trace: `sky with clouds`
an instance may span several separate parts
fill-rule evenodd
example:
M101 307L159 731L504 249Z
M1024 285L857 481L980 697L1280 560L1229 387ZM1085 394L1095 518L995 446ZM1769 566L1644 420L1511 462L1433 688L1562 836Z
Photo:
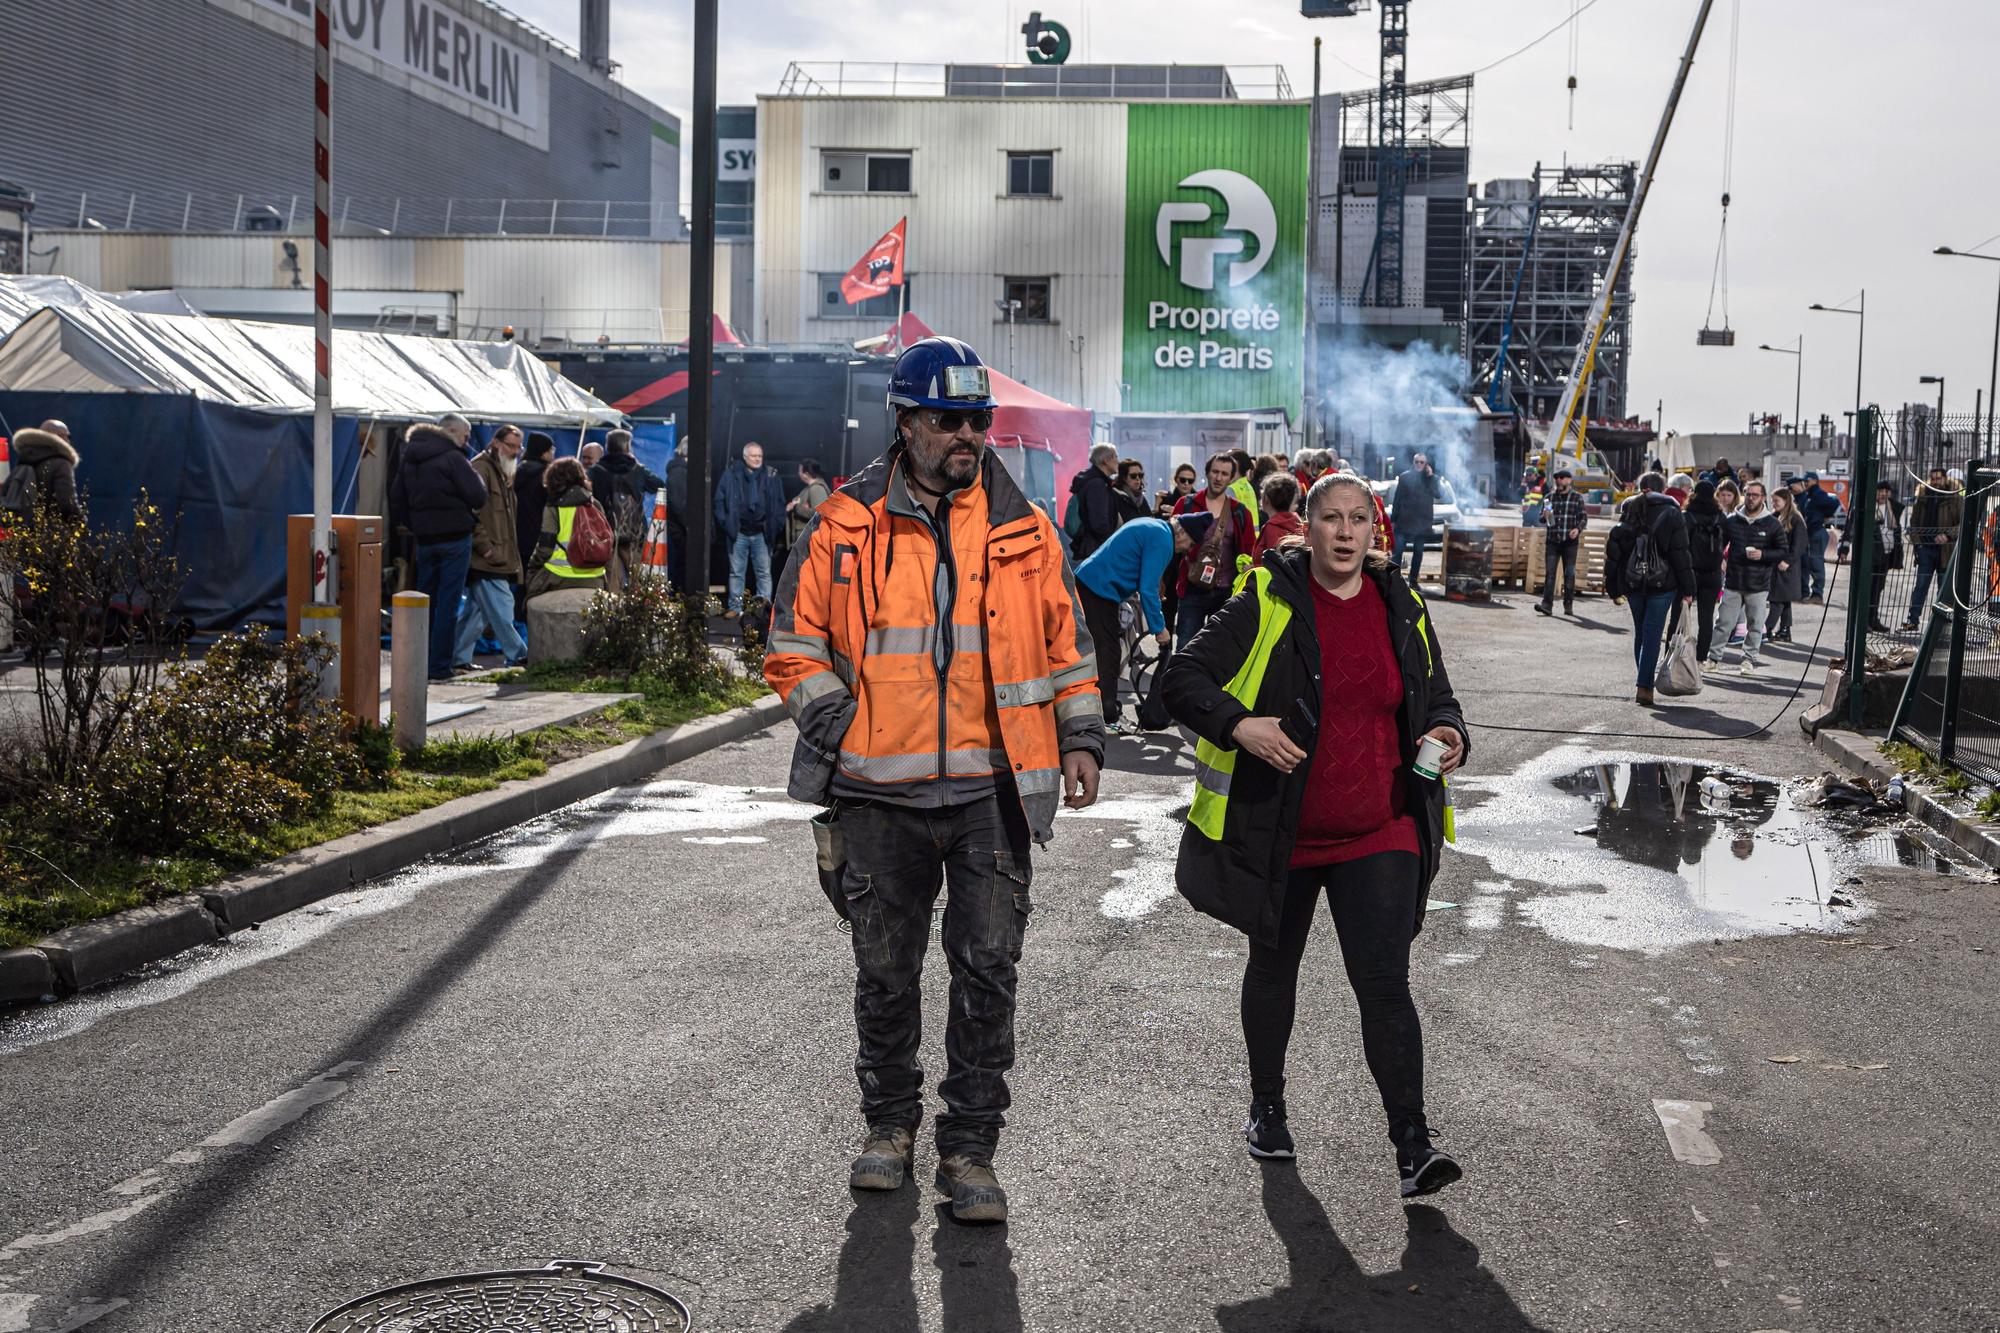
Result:
M1804 338L1804 414L1808 422L1853 406L1857 320L1807 311L1810 303L1847 304L1868 288L1866 397L1886 405L1935 399L1918 375L1945 375L1948 412L1970 412L1989 379L2000 265L1932 256L1938 244L2000 252L2000 85L1991 63L2000 46L2000 7L1958 0L1915 6L1846 0L1718 0L1639 233L1631 408L1646 417L1662 399L1668 429L1738 431L1753 412L1791 413L1795 359L1756 349ZM791 60L1021 61L1020 27L1031 7L1067 24L1076 40L1071 60L1283 65L1300 96L1310 90L1312 37L1324 37L1323 87L1336 92L1374 84L1378 16L1307 22L1293 0L1045 0L919 7L880 0L721 0L720 100L744 104L774 90ZM1689 0L1425 0L1411 7L1410 79L1444 78L1493 64L1587 5L1575 26L1578 85L1571 128L1568 30L1476 77L1472 171L1476 180L1529 174L1535 164L1644 158L1698 5ZM631 86L688 120L692 11L688 0L613 0L613 56ZM1739 332L1735 349L1696 349L1695 336L1708 312L1718 230L1732 20L1740 24L1730 242L1730 322ZM577 0L505 0L507 7L568 42L577 37Z

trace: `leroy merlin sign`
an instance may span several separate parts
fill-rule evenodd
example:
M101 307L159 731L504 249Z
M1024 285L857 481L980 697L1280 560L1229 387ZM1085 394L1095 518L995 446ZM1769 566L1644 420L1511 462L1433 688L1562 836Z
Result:
M1132 410L1200 411L1269 406L1299 411L1303 390L1309 108L1303 105L1185 104L1129 105L1123 378L1131 387L1125 405Z

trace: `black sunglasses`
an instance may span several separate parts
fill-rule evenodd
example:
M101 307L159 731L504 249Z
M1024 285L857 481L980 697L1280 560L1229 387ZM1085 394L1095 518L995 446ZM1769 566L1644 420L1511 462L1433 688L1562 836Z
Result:
M994 418L994 412L988 408L967 411L928 409L927 414L934 428L946 434L955 434L969 421L975 431L984 432L991 428Z

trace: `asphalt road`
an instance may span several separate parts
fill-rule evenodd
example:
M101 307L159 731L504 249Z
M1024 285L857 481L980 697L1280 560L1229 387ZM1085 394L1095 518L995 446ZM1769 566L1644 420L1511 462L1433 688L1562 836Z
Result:
M1549 780L1622 755L1712 762L1783 779L1820 772L1789 711L1767 735L1726 741L1780 712L1807 651L1778 648L1760 679L1721 678L1689 705L1643 714L1632 706L1625 612L1588 599L1579 622L1545 621L1512 596L1485 607L1434 604L1438 634L1471 717L1558 733L1476 731L1459 848L1448 854L1415 964L1433 1118L1468 1177L1424 1206L1404 1208L1325 919L1310 949L1290 1073L1298 1166L1256 1166L1237 1136L1247 1095L1235 1005L1244 941L1171 895L1171 862L1189 757L1175 738L1118 742L1101 808L1064 818L1036 864L1010 1127L998 1163L1015 1215L1004 1229L954 1225L928 1186L929 1143L919 1141L920 1188L856 1200L844 1183L855 1136L849 953L815 884L805 813L781 796L790 732L759 736L510 835L462 862L424 868L99 994L0 1021L0 1329L303 1331L345 1299L430 1275L588 1259L681 1296L702 1330L910 1330L1968 1330L2000 1327L1999 1234L1983 1154L1994 1142L1996 901L1983 876L1853 866L1851 850L1816 826L1725 832L1699 865L1628 863L1600 847L1589 802ZM928 1070L941 1071L942 964L927 969ZM1831 848L1808 865L1801 837Z

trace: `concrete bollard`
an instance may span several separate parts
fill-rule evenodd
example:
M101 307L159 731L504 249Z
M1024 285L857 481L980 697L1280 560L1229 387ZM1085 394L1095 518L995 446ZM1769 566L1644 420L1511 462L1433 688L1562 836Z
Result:
M318 692L320 699L341 700L342 639L341 608L335 603L310 603L301 609L300 631L301 637L320 636L327 640L332 651L321 666Z
M395 744L406 753L421 749L426 741L430 597L422 592L395 592L392 601L391 689L390 700Z

